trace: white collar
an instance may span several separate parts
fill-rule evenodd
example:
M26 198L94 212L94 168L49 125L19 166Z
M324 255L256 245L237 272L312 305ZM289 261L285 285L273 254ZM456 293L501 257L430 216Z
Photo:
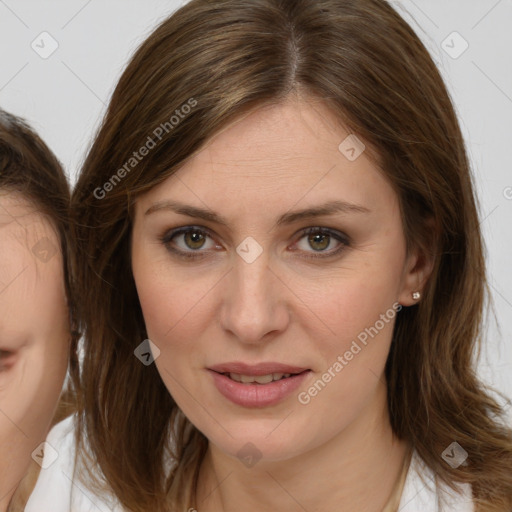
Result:
M398 512L417 512L420 510L426 512L440 512L444 511L455 512L474 512L474 505L472 497L471 486L468 484L456 484L462 494L457 494L441 482L437 482L433 471L424 463L414 449L412 456L410 466L406 478L399 505Z

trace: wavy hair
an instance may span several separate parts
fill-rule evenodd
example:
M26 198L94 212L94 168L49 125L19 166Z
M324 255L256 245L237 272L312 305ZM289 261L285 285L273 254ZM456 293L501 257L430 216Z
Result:
M207 438L188 421L166 389L154 365L145 368L132 353L147 335L131 269L130 244L133 205L137 197L167 179L200 150L206 141L243 115L268 104L278 104L297 91L322 99L338 119L375 151L379 165L398 195L407 247L435 248L433 271L418 306L403 309L397 318L386 369L389 413L394 434L410 443L439 479L455 490L455 482L471 483L477 511L508 512L512 509L512 431L506 426L499 402L475 375L487 295L483 248L472 175L462 134L449 93L431 56L411 27L385 0L193 0L163 21L135 52L117 84L106 113L83 166L72 200L81 263L77 273L85 354L83 368L73 376L81 404L76 442L82 456L98 465L102 475L89 475L98 487L106 485L129 511L185 510L193 504L199 469L207 447ZM455 440L469 453L467 464L452 469L441 457L442 451ZM148 143L159 127L163 137L142 159L134 159L134 152Z

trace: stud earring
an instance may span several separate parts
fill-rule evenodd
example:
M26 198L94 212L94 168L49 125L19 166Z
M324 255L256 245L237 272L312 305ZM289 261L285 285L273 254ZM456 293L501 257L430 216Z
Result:
M414 300L418 300L421 296L420 292L416 292L418 291L412 293L412 297Z

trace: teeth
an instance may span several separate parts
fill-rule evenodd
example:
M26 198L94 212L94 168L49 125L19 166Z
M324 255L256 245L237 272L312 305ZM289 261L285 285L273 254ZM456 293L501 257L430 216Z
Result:
M273 381L273 374L268 374L270 375L266 375L254 377L255 382L259 383L260 384L267 384Z
M243 383L253 383L255 382L259 384L267 384L273 381L281 380L283 378L287 378L291 376L291 374L275 373L266 375L258 376L250 376L242 375L234 373L229 373L229 376L232 380Z
M248 383L255 382L256 379L252 377L243 375L240 375L240 382L244 383Z

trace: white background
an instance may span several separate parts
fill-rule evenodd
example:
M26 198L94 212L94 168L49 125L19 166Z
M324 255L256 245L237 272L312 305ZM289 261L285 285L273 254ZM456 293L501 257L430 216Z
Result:
M27 119L61 160L72 183L117 81L131 54L159 22L185 2L157 0L45 0L0 0L0 107ZM492 317L488 324L488 335L479 368L481 379L512 398L512 271L509 263L512 253L512 70L512 0L408 0L392 2L412 25L429 50L441 70L456 106L477 181L481 221L488 252L488 271L499 330ZM47 31L58 43L56 51L45 60L31 48L32 41L42 46L40 33ZM465 46L464 40L469 46L459 57L453 58L444 49L456 56ZM45 49L49 48L50 40L46 40Z

